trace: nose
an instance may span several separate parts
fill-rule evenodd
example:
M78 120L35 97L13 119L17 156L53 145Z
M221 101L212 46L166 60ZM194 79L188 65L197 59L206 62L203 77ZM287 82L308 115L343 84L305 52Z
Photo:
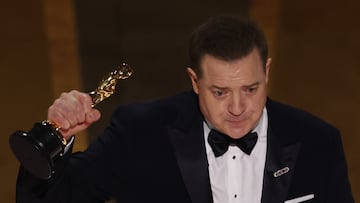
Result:
M229 113L234 116L240 116L245 110L245 102L241 97L240 95L233 95L229 104L228 109Z

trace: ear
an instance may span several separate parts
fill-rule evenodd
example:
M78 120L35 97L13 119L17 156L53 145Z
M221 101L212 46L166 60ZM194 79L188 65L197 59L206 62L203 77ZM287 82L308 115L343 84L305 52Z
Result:
M197 76L195 72L192 68L188 67L187 70L188 75L191 81L193 90L197 95L199 91L198 86L198 80Z
M270 58L268 58L266 62L265 71L266 83L268 83L269 77L270 66L272 59Z

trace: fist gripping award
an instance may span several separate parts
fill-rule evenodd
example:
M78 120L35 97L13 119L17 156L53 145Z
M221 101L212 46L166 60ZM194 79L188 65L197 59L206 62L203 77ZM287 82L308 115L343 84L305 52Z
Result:
M41 179L49 179L53 174L56 162L64 154L64 150L67 145L67 140L62 135L60 131L61 127L45 119L44 121L35 123L32 129L28 132L19 130L12 134L9 139L10 146L16 157L24 168L35 176ZM114 94L116 85L119 80L126 79L131 76L133 72L130 66L125 63L123 63L103 78L96 89L88 94L92 99L92 107Z

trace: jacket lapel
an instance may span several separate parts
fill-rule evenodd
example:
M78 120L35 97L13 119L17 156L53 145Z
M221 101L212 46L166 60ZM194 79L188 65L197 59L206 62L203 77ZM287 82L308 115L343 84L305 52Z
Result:
M205 139L200 140L201 136L201 131L195 131L185 134L175 129L169 129L169 132L179 167L186 187L193 203L207 203L212 202L212 197L208 169L208 165L206 157L205 149L201 149L204 147L203 140Z
M283 202L286 197L289 186L290 186L291 180L294 170L297 157L301 145L299 142L283 146L281 146L280 141L270 132L268 135L268 147L266 160L264 174L263 190L262 199L262 203L276 203Z
M187 108L182 109L173 125L168 128L168 131L173 148L183 180L191 199L193 203L213 203L208 169L208 165L205 146L203 134L203 120L197 106L197 100L187 105L184 102L182 106Z
M291 130L284 130L286 127L286 122L281 120L281 118L274 117L273 111L275 107L271 100L268 100L267 105L268 114L269 118L268 128L267 143L267 151L264 174L263 186L262 199L261 203L275 203L284 202L290 186L292 177L294 172L296 162L301 146L301 142L292 136Z

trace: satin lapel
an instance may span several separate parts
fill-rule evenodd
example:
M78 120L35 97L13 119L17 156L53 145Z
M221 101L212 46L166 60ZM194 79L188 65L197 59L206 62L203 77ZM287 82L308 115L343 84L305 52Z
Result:
M299 150L300 150L301 143L297 142L289 144L281 144L285 142L279 139L280 138L268 129L268 137L267 154L265 166L264 177L264 181L262 197L262 203L276 203L283 202L286 197L288 189L290 185Z
M208 203L212 202L212 196L208 168L208 164L206 155L206 151L204 142L203 133L202 122L196 122L198 126L190 128L190 130L185 133L178 129L173 127L169 128L169 133L173 147L182 176L186 187L193 203Z

